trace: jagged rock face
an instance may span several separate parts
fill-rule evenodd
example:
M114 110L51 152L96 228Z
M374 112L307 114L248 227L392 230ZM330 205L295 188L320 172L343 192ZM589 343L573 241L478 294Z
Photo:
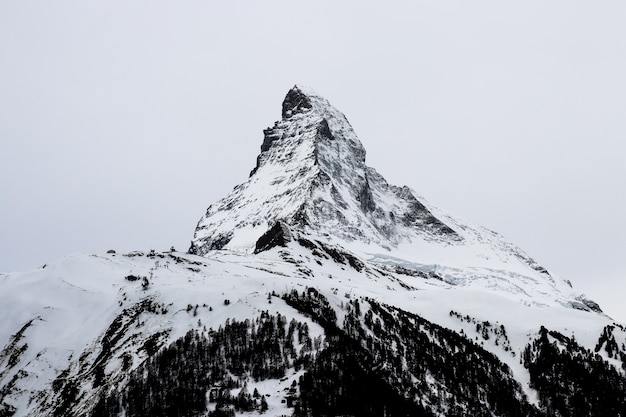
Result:
M252 250L257 239L279 219L296 230L309 234L334 236L346 241L357 240L389 248L416 235L433 236L452 241L458 241L462 238L451 228L433 216L408 188L392 187L373 169L365 165L366 152L345 116L324 99L307 88L296 86L289 91L282 105L282 119L265 132L260 154L248 181L236 187L229 196L209 208L196 229L190 252L202 255L210 250L226 248Z
M256 243L255 249L255 253L259 253L270 249L277 246L285 247L292 239L290 231L287 225L280 221L279 221L269 230L258 239Z

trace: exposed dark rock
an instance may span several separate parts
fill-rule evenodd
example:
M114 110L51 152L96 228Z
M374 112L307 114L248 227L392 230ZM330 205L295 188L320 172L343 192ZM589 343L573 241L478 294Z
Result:
M365 264L354 255L342 249L317 241L314 242L304 238L299 238L298 243L305 248L310 249L315 256L326 259L331 258L337 263L346 265L346 263L359 272L365 268Z
M196 246L196 245L192 240L191 247L187 253L201 256L205 255L208 251L213 250L220 250L229 243L233 236L233 232L227 232L219 234L212 239L206 242L200 246Z
M315 243L307 239L303 238L299 238L298 241L298 243L302 246L311 250L316 250L318 247Z
M334 138L328 124L328 122L326 119L322 119L318 127L318 136L329 139L333 140Z
M462 239L454 230L434 216L422 203L418 201L408 187L402 187L398 193L408 204L408 209L402 216L401 221L405 226L410 227L424 228L428 230L432 233L446 235L456 240L460 240Z
M0 417L11 417L15 414L16 410L15 407L5 403L0 403Z
M21 356L28 349L28 344L24 343L20 345L20 341L24 338L26 330L36 321L41 320L41 318L37 317L30 320L25 324L22 327L18 332L11 336L7 345L0 352L0 365L8 358L8 362L6 367L0 368L0 378L4 376L8 372L18 363ZM3 397L2 391L0 391L0 401L2 401ZM7 388L4 386L3 390Z
M274 128L264 129L264 138L263 142L261 146L261 152L264 152L270 149L272 143L276 140L280 139L282 136L282 131L275 126Z
M307 213L307 209L306 204L301 205L292 218L291 223L295 226L302 228L311 225L311 219Z
M359 202L362 210L366 213L375 211L376 207L369 183L366 176L365 184L358 194L357 199Z
M95 388L108 383L107 377L105 369L109 361L113 358L115 353L120 347L120 343L127 333L131 325L135 324L142 313L147 312L155 314L162 311L163 307L155 303L152 299L147 298L125 310L113 320L105 332L101 341L101 350L94 362L94 366L90 371L93 376L93 387ZM161 346L156 343L161 337L166 335L166 332L161 332L156 336L151 336L146 343L152 343L155 347L150 351L153 353Z
M282 116L284 120L288 118L295 114L300 113L313 107L308 96L297 87L299 86L294 86L287 94L282 104Z
M399 274L426 279L435 279L440 281L444 281L442 277L431 271L426 272L416 269L407 268L402 266L395 266L389 267L384 268Z
M532 268L537 271L544 274L549 275L550 275L547 269L544 267L540 265L531 265Z
M257 171L261 165L264 153L270 149L274 141L281 139L283 136L283 130L277 127L278 123L277 121L273 128L266 129L262 132L264 133L264 138L261 147L261 153L257 156L256 165L254 169L250 172L249 177L253 176Z
M254 253L259 253L268 250L277 246L285 247L292 239L292 236L288 226L283 221L279 221L257 240Z
M136 281L140 279L140 277L135 275L130 274L125 277L126 280L132 282Z

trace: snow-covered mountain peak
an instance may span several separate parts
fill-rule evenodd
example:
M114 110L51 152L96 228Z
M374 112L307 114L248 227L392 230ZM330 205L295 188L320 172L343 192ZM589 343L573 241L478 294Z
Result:
M276 122L273 128L264 130L265 135L255 173L261 165L269 161L284 164L290 163L305 164L307 159L315 164L327 175L338 178L351 172L345 168L350 168L362 171L365 167L365 150L345 116L330 104L327 100L316 93L311 88L295 85L287 94L282 104L282 120ZM273 147L280 148L272 152L266 153ZM297 152L297 148L305 148L305 152ZM287 140L290 138L297 138L297 140Z
M252 251L258 238L279 220L295 230L320 236L332 237L349 242L357 241L387 249L412 239L416 235L456 242L463 240L455 231L435 218L407 187L392 187L373 169L365 165L365 150L346 117L326 100L307 87L295 86L287 94L282 106L282 119L266 130L257 163L246 182L236 187L230 195L210 207L199 223L192 244L191 253L205 255L209 250L225 248Z
M256 165L246 182L235 187L229 195L209 207L196 228L189 253L205 256L213 250L224 249L250 254L265 250L278 242L281 247L301 237L309 241L330 243L374 264L389 268L402 268L421 273L434 273L448 284L459 286L483 287L516 295L532 302L533 294L552 294L548 297L567 305L575 296L567 282L552 275L523 251L489 230L446 214L415 194L410 188L390 185L379 173L365 164L365 150L345 116L325 99L309 88L296 86L288 92L282 105L282 119L264 131L264 138ZM575 301L582 308L590 308L582 303Z
M293 115L310 111L324 112L324 108L332 108L329 102L315 91L309 87L301 85L296 85L288 91L282 104L282 115L283 119L287 119Z

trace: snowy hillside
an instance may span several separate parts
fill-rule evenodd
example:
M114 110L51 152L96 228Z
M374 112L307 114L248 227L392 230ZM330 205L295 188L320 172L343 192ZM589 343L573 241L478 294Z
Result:
M288 248L275 248L253 256L222 251L211 252L206 258L175 253L111 255L86 255L67 258L33 272L2 275L0 302L2 314L12 326L3 326L0 337L6 342L0 358L3 402L18 410L17 415L42 415L42 410L59 410L70 415L85 415L112 386L122 386L128 382L130 370L135 369L158 350L194 330L207 337L230 320L252 320L264 311L308 324L310 339L324 338L325 330L310 315L288 305L281 297L295 289L300 293L314 287L327 301L337 316L336 323L344 323L356 301L362 306L361 320L366 321L368 300L393 306L463 335L507 365L532 404L537 402L537 394L529 385L530 375L519 362L526 345L536 338L541 325L569 337L574 335L578 344L593 352L606 326L615 325L604 315L565 307L559 304L521 302L505 293L447 284L434 274L415 274L406 270L393 272L328 246L317 246L313 250L293 241ZM267 394L268 413L279 415L292 412L280 401L299 371L293 368L275 382L248 380L248 390ZM623 360L601 348L599 353L623 373ZM624 329L616 327L613 335L622 352L626 336ZM62 401L69 381L76 390L68 404Z
M626 328L602 313L598 305L576 294L569 283L541 267L530 256L495 233L443 213L405 187L392 186L365 164L365 151L344 115L308 88L294 86L283 102L283 119L266 131L258 161L248 180L207 210L197 227L189 254L153 251L69 256L34 271L0 274L0 416L193 416L250 415L473 416L626 415Z

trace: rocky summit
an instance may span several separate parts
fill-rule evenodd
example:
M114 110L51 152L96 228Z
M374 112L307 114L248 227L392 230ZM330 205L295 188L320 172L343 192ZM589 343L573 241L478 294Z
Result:
M0 274L0 417L14 416L289 416L626 416L626 327L605 315L597 304L575 291L571 284L493 231L444 213L407 187L391 185L366 162L366 151L345 116L310 88L294 86L282 102L282 119L265 131L259 155L248 179L207 210L198 223L188 252L144 250L70 256L31 271Z
M247 182L236 187L230 195L209 208L196 229L190 252L202 255L213 249L229 248L249 251L256 244L253 240L279 220L295 230L309 235L324 236L329 235L344 241L357 241L389 248L416 235L440 239L450 242L462 239L457 233L434 216L413 194L408 188L391 186L373 169L365 165L365 150L345 116L326 100L307 88L296 86L288 92L282 106L282 120L275 123L274 127L265 130L260 154Z

